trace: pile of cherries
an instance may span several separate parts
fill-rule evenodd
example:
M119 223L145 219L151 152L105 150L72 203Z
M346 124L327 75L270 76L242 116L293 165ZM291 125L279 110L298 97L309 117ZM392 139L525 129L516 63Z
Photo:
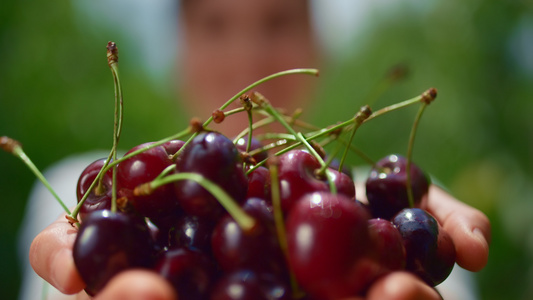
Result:
M374 165L366 182L366 197L357 196L351 172L342 172L332 167L324 168L317 157L304 148L296 148L273 158L264 151L256 151L252 158L246 153L262 147L254 138L251 149L215 131L201 130L188 141L173 140L156 146L152 143L139 145L128 152L146 150L117 163L114 188L112 168L99 176L98 185L89 188L106 162L103 158L92 163L82 172L77 185L78 201L88 192L79 214L81 222L73 250L74 260L89 295L97 295L110 279L118 273L131 268L144 268L152 270L170 282L181 299L304 299L327 300L362 295L372 282L391 271L406 270L415 274L431 286L439 284L449 275L455 262L455 247L447 233L425 209L429 183L428 176L417 166L398 154L387 156ZM218 187L242 210L231 216L215 194L194 178L187 178L186 174L197 174ZM245 227L238 221L244 215L253 221L253 226ZM162 181L176 174L185 174L180 180ZM117 201L117 209L112 210L113 192ZM146 190L148 184L159 183ZM412 187L411 197L408 192L408 186ZM257 165L249 162L264 162Z

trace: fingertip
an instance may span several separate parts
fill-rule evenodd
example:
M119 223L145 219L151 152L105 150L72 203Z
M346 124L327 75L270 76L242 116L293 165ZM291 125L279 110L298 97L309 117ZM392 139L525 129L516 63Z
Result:
M96 296L94 300L107 300L124 299L133 300L137 299L141 300L176 300L178 299L171 285L160 276L152 271L142 270L129 270L116 275L106 286L101 293Z
M457 263L462 267L470 271L478 271L485 267L488 261L489 248L491 237L491 228L490 221L486 215L479 210L472 207L454 198L438 187L432 186L430 189L430 203L429 211L436 217L443 227L450 235L455 245L457 257Z
M35 237L30 247L29 259L32 267L37 274L46 281L53 285L56 289L65 294L74 294L84 289L85 285L78 273L73 260L72 252L72 248L76 234L76 231L63 219L58 219Z
M78 272L73 259L72 250L68 248L63 248L56 253L53 257L51 263L52 268L50 276L50 283L60 291L65 294L74 294L79 292L85 288L85 284L82 279Z
M467 226L465 226L456 230L452 236L453 239L456 246L457 258L456 260L458 265L470 271L476 272L479 271L485 267L488 261L489 253L489 245L490 241L482 231L478 228L471 229Z
M389 299L387 300L423 299L432 300L430 299L440 300L441 298L437 291L423 282L415 276L406 272L395 272L381 278L371 287L367 295L367 300L378 300Z

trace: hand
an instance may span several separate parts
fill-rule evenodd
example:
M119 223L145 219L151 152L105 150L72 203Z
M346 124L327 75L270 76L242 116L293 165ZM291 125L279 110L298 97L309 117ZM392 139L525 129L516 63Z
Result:
M487 264L490 239L490 223L487 217L481 212L455 199L441 189L433 185L430 189L428 199L428 211L435 216L452 238L456 247L458 265L470 271L479 271ZM50 283L60 291L66 294L80 293L78 299L90 298L83 292L84 284L76 270L72 256L72 249L77 231L66 220L63 215L55 222L41 232L34 240L30 249L30 262L36 273ZM163 278L149 271L139 270L133 270L124 272L115 277L96 298L101 300L106 299L148 299L167 300L176 299L173 289ZM394 272L377 280L370 288L366 299L442 299L436 290L430 287L414 276L406 272ZM350 300L358 300L361 298L350 298Z
M64 294L76 294L78 300L91 298L83 291L85 285L77 271L73 259L72 250L76 236L78 230L68 223L63 213L57 220L41 232L32 242L29 255L30 263L36 273ZM145 270L131 270L121 273L111 280L103 291L94 300L117 299L162 300L171 300L176 298L173 288L168 283L155 273Z

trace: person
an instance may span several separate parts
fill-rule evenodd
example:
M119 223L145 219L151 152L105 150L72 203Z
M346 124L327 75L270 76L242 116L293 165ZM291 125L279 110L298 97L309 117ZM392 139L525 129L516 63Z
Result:
M180 91L187 100L183 103L190 115L203 116L221 104L221 99L227 99L252 81L281 70L297 67L318 65L319 50L313 38L309 15L308 1L261 0L253 1L196 1L182 0L180 18L182 22L184 47L180 61L181 77ZM457 264L466 270L479 271L487 264L490 240L490 222L484 214L454 198L437 186L432 185L428 197L429 210L450 234L457 248ZM72 256L72 247L77 233L61 214L58 219L39 233L32 241L29 254L29 260L34 271L62 294L75 294L76 299L88 299L87 295L83 292L84 284L76 270ZM151 272L142 270L124 271L111 281L95 299L177 299L174 291L162 278ZM396 272L379 279L369 290L366 299L441 299L438 291L428 286L411 274L404 272ZM313 80L304 77L297 76L273 81L261 86L261 92L274 102L274 106L282 106L290 110L304 105L312 90ZM243 113L213 127L229 135L235 134L247 124ZM43 193L36 193L33 197L40 200ZM65 169L60 167L56 172L63 174ZM88 163L93 157L81 160Z

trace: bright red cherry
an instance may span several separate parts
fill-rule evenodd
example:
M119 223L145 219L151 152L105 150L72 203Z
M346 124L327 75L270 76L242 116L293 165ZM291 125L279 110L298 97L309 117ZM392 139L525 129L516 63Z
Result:
M315 173L321 168L319 161L311 154L303 150L293 150L279 156L279 163L278 176L280 184L280 188L281 204L283 211L288 212L297 200L306 194L319 191L330 191L328 180L325 175L319 175ZM337 189L337 193L342 194L352 199L355 199L355 185L351 178L345 174L329 168L332 174L332 179Z
M85 216L90 213L97 210L109 209L111 208L112 190L112 170L110 170L104 174L100 186L95 186L86 199L80 209L79 214L81 220L85 219ZM103 166L105 165L106 159L102 158L95 161L88 165L82 172L78 180L76 190L77 201L79 202L88 190Z
M340 194L334 195L328 192L315 192L304 196L296 203L287 217L286 225L288 244L288 255L290 268L299 284L314 299L340 299L356 295L363 290L375 274L376 265L367 254L369 236L367 223L369 216L363 207L358 204L352 199Z
M117 184L120 196L124 196L128 198L128 202L142 215L153 219L162 218L179 210L178 203L176 199L171 185L166 185L155 190L152 194L144 196L133 196L133 190L139 185L150 182L156 178L163 170L173 164L166 151L161 145L150 149L134 156L120 163L117 168ZM125 154L128 154L152 144L153 143L144 143L133 148Z

